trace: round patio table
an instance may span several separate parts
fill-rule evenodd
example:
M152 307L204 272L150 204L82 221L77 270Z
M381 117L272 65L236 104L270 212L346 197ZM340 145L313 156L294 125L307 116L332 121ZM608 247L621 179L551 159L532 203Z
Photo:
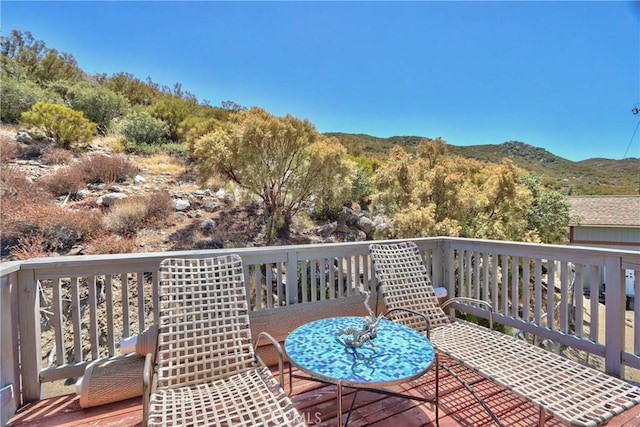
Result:
M377 328L377 336L360 347L350 347L344 344L344 336L341 332L350 327L361 329L364 323L364 317L332 317L318 320L302 325L291 332L285 340L285 350L291 364L314 379L337 385L338 414L342 415L342 387L372 388L399 384L416 378L424 374L434 362L435 352L431 342L422 334L406 326L381 318Z

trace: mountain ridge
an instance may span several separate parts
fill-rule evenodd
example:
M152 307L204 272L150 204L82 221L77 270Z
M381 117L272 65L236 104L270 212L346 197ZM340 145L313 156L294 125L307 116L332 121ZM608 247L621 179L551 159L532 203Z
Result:
M448 154L490 163L499 163L506 157L525 170L541 175L543 184L569 195L623 195L640 194L640 158L633 157L621 159L592 158L579 161L573 161L554 154L543 148L534 146L520 141L507 141L500 144L489 144L458 146L446 143ZM395 136L384 138L363 134L355 134L339 132L328 132L323 135L336 137L347 149L353 155L383 156L394 145L399 145L412 153L423 138L418 136Z

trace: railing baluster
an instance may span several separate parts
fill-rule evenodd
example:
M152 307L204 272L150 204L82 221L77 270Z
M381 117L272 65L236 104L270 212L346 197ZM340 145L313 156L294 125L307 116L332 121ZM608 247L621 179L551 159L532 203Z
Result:
M137 274L137 290L138 296L137 300L138 310L138 334L145 330L145 319L146 315L145 304L145 294L144 290L145 280L145 273L140 270Z
M311 301L313 302L317 301L318 297L318 287L317 266L317 260L313 259L314 260L309 260L311 280Z
M504 254L501 254L501 266L502 270L501 281L502 296L501 300L502 304L501 314L508 315L508 300L509 302L508 293L509 289L508 284L509 277L508 260L508 256Z
M575 265L574 287L575 309L575 327L574 334L579 338L583 338L584 328L584 313L583 315L584 306L583 302L584 294L583 269L583 265L579 263Z
M335 270L333 260L327 258L324 262L325 262L325 270L329 270L328 271L329 297L332 299L336 298L335 279Z
M543 303L542 298L542 264L541 260L536 258L534 264L534 316L535 324L542 326L542 319L541 319Z
M309 280L308 269L310 264L308 260L299 260L299 262L301 273L301 278L302 300L304 302L309 302L310 298L310 288L308 280Z
M72 321L73 331L74 353L73 351L74 362L79 362L83 360L82 351L82 334L80 318L80 313L81 309L80 305L79 286L79 277L72 277L70 286L71 292L71 301Z
M491 279L492 285L492 306L496 312L499 308L499 287L498 276L499 258L498 254L493 253L491 256L491 263L492 275Z
M121 281L121 296L123 315L123 337L127 337L131 336L130 328L129 309L129 304L128 281L128 277L127 273L121 273L120 277Z
M590 274L589 278L590 282L590 324L589 322L590 328L589 339L595 342L598 342L598 336L600 319L599 312L599 300L600 296L599 289L599 270L597 266L591 264L590 269Z
M63 295L61 287L61 283L59 278L52 279L52 298L51 307L53 314L53 326L55 331L56 357L56 364L62 364L66 363L65 352L66 350L64 345L65 341L64 320L63 305L62 306Z
M518 318L519 300L520 297L519 292L519 257L513 256L511 258L511 313L510 313L513 317Z
M274 308L273 287L273 283L272 264L268 262L265 266L265 274L266 296L266 304L267 308Z
M355 281L353 275L353 269L352 267L353 257L349 256L350 257L346 257L347 280L347 284L346 295L348 296L353 295L353 290Z
M522 277L522 301L523 310L522 319L526 322L530 322L530 314L531 292L531 277L530 272L531 258L522 258L522 270L523 268Z
M115 356L115 342L116 340L114 327L113 304L113 275L107 274L105 277L104 289L105 297L105 302L107 322L107 334L108 356Z
M547 300L546 309L547 327L552 330L556 329L554 325L555 317L554 309L555 303L555 262L552 260L547 260Z
M91 358L96 360L99 356L99 347L98 338L99 332L97 318L97 294L96 290L97 282L95 276L90 276L85 279L88 287L88 303L90 318L90 324L88 330L90 339L89 340L91 347Z
M566 262L562 262L560 270L560 287L561 291L560 296L560 313L559 320L560 324L559 327L562 332L568 332L569 328L569 287L568 278L569 270Z
M474 278L473 282L474 294L473 292L474 298L479 299L481 298L481 291L480 293L481 287L480 268L481 260L479 252L474 252L473 257L473 267L474 265L473 274Z

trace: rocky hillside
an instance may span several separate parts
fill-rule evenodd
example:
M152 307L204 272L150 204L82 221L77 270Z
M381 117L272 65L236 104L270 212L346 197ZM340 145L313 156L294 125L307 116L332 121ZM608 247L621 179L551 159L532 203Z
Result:
M366 216L366 212L345 208L341 216L334 221L326 221L315 223L307 218L300 218L295 222L288 240L268 241L265 236L263 226L264 213L259 203L248 201L237 191L218 187L200 188L197 184L193 166L179 159L165 155L146 157L128 154L127 158L140 170L137 174L126 181L113 184L90 184L73 195L59 197L52 203L70 210L100 211L106 217L110 206L122 199L144 197L165 190L171 198L171 210L160 222L136 231L132 237L136 240L131 252L147 252L226 248L283 244L305 244L310 243L365 240L372 237L376 224ZM3 155L2 170L13 169L24 175L36 187L62 167L80 168L81 158L75 158L59 165L46 163L41 154L44 149L27 143L17 141L15 132L5 129L0 131L0 137L6 142L20 145L21 155L6 160ZM109 156L116 155L105 139L97 138L87 149L89 156ZM98 253L82 242L57 252L61 255L72 255ZM13 259L4 241L2 247L1 261ZM35 207L47 202L42 194L32 201Z

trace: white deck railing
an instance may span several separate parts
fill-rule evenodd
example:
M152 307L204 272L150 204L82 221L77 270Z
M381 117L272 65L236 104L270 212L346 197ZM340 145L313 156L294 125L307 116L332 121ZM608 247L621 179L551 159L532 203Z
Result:
M318 301L352 295L360 288L376 290L368 253L369 242L347 243L154 253L40 258L26 261L0 264L0 355L0 398L4 415L26 402L39 399L43 383L82 375L87 364L96 359L117 355L121 339L138 333L157 320L157 266L166 257L192 257L233 252L242 256L252 310L277 310L277 306ZM640 370L640 298L636 300L632 318L625 318L625 269L635 270L635 278L640 277L640 252L456 238L413 239L423 252L435 286L447 287L449 296L472 296L490 301L495 309L494 321L528 334L603 358L603 369L614 375L630 378L624 366ZM455 309L482 317L487 314L476 307L457 304ZM606 305L598 303L598 295L603 279L606 284ZM636 278L635 288L638 293L640 284Z

